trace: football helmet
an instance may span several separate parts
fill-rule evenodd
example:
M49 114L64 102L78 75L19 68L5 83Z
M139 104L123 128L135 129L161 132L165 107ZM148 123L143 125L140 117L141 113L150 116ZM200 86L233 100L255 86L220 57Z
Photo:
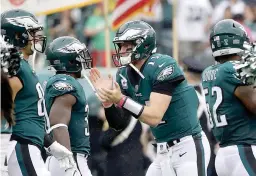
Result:
M56 39L51 42L47 48L45 53L46 55L46 60L48 60L49 61L51 66L55 68L56 71L67 72L73 72L73 73L82 71L82 69L90 69L92 66L92 59L88 50L85 44L81 43L80 41L73 37L68 36L64 36Z
M244 51L245 50L244 45L245 43L249 43L249 39L247 33L244 28L241 24L231 19L226 19L218 22L212 29L210 35L210 42L213 55L213 57L228 55L234 54L238 54Z
M33 45L32 51L33 49L35 50L42 53L44 52L46 45L46 36L43 35L43 26L38 23L38 21L34 15L24 10L18 9L14 9L16 10L10 10L6 11L1 14L1 35L5 36L4 37L4 40L18 48L23 48L29 43L27 42L31 41Z
M112 58L114 63L117 67L124 66L125 66L135 61L147 58L154 52L156 52L156 34L153 28L148 24L145 22L136 20L134 21L130 21L122 25L117 31L114 40L113 38L113 42L115 46L116 53L112 55ZM128 52L123 53L119 52L121 51L121 44L127 42L131 42L134 46L132 50Z

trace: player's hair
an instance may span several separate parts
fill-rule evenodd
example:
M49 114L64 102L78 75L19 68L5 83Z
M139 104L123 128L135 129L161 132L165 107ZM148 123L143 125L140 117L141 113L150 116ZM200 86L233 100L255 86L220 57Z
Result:
M10 86L8 78L6 74L6 73L3 72L3 70L1 70L1 113L2 113L1 117L2 119L4 117L7 121L10 127L11 126L15 124L15 122L13 114L13 103L12 94L12 90ZM3 117L2 116L3 114Z

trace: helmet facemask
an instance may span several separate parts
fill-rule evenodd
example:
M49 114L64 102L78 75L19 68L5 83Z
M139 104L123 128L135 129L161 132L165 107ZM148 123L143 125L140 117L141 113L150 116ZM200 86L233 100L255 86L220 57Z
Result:
M116 67L126 66L139 60L143 59L147 59L152 53L152 49L148 45L144 43L144 39L142 38L138 38L131 40L119 41L115 41L113 42L115 47L116 53L117 54L113 54L112 57L114 63ZM126 42L127 42L131 43L132 46L133 44L133 48L128 48L127 51L121 53L121 45Z
M30 37L29 36L29 41L33 42L32 43L32 46L34 47L30 48L34 51L34 50L38 52L43 53L45 51L47 40L46 36L43 35L43 27L39 27L37 28L27 29L27 33L28 33Z
M77 54L76 61L77 61L81 63L82 69L91 69L92 65L93 65L92 62L92 58L88 50L84 44L82 45L84 45L84 49L79 51L80 50L76 50Z
M116 41L118 42L114 42L115 50L116 50L116 54L113 54L112 57L114 63L116 67L126 66L130 64L132 61L132 55L136 50L136 46L135 46L133 41ZM128 48L127 48L125 52L121 52L121 48L122 46L125 42L130 43L132 47Z

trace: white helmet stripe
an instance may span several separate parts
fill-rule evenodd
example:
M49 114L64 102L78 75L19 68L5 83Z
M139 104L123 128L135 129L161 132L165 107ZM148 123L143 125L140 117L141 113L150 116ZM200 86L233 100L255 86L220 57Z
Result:
M214 52L213 53L213 57L221 56L226 55L234 54L239 53L243 51L245 51L239 48L227 48L229 49L224 49L218 50Z

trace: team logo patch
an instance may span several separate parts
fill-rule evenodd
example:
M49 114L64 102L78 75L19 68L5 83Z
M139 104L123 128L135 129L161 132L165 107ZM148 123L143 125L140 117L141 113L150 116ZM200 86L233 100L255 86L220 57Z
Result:
M174 71L174 67L171 65L168 66L160 72L158 76L157 75L157 80L161 81L165 80L170 77L173 73Z
M63 53L72 53L79 52L85 49L86 48L85 45L82 44L77 41L78 42L74 42L63 47L58 49L58 51L62 52Z
M121 80L121 84L123 89L128 89L128 86L127 79L121 74L118 75L122 78Z
M22 16L20 17L10 18L6 18L7 21L12 24L16 26L23 27L32 28L36 28L41 26L37 24L39 23L34 19L29 16Z
M65 90L70 91L74 89L72 85L66 82L60 81L59 81L55 83L54 82L53 87L57 90L64 91Z

